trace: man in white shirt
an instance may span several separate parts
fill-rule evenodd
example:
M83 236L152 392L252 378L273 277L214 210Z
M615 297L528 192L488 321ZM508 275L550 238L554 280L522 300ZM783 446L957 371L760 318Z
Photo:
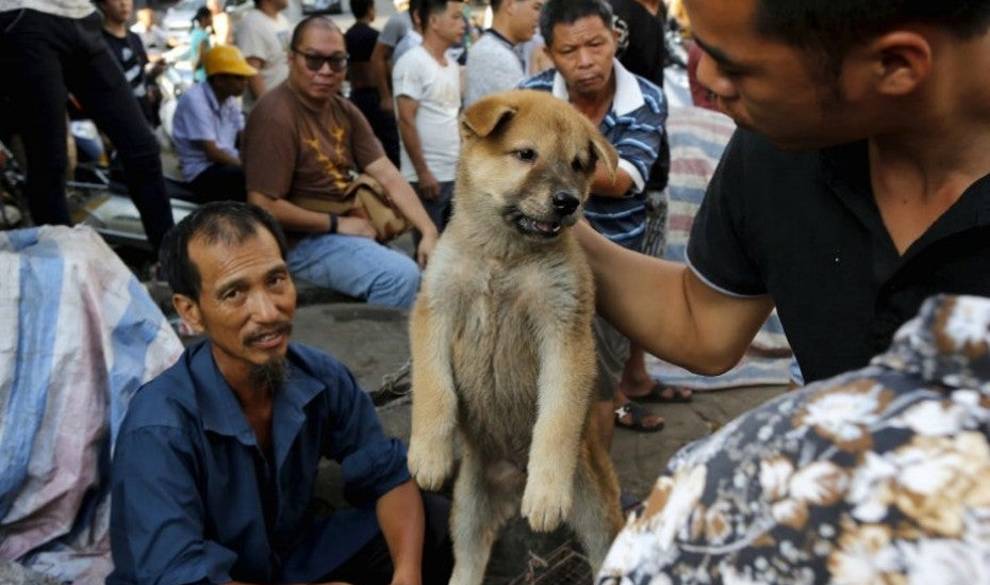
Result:
M249 93L246 105L250 106L268 90L279 84L288 77L287 51L291 34L291 25L282 13L288 5L288 0L255 0L255 7L245 14L238 25L235 36L236 44L250 65L260 72L249 81Z
M435 0L422 0L417 13L424 33L422 45L411 49L397 62L393 72L393 82L401 141L401 168L403 176L412 184L438 229L442 231L449 217L459 147L458 115L461 103L460 66L444 53L462 38L464 31L462 13L463 3L459 1Z
M518 45L533 38L544 0L491 0L491 6L494 13L492 26L470 50L468 54L466 68L465 107L469 106L486 95L515 88L526 76L525 61L516 49Z

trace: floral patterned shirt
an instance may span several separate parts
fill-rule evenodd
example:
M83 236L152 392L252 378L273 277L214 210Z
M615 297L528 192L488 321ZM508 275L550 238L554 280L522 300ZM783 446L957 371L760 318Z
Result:
M779 397L739 417L712 436L688 446L673 458L669 474L659 479L643 511L633 516L615 541L597 580L598 585L748 584L854 584L915 585L990 583L990 298L940 296L927 300L918 316L900 329L889 351L873 359L870 366Z

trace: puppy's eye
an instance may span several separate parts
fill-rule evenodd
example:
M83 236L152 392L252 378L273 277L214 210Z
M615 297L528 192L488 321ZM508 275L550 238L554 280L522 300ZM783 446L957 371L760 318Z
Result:
M582 162L579 158L574 158L571 165L573 170L577 172L580 172L584 170L584 166Z
M514 155L520 160L524 162L531 162L535 161L538 155L534 149L525 148L514 151Z

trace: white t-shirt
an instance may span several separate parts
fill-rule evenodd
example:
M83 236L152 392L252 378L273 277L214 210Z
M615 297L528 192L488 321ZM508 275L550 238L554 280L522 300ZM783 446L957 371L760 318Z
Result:
M95 12L95 6L88 0L0 0L0 12L27 9L72 19L81 19Z
M407 51L396 64L393 73L394 94L397 100L399 96L406 96L417 101L419 105L416 116L416 125L425 162L436 179L441 182L453 181L456 173L456 164L459 152L459 139L458 118L461 102L460 68L456 61L448 59L445 67L440 65L421 45ZM401 168L403 176L410 182L417 182L417 174L403 143L401 153Z
M289 72L287 59L291 33L291 27L287 19L280 13L273 19L257 8L253 8L244 15L236 29L236 44L245 58L257 58L265 62L259 73L265 83L266 91L270 90L285 80Z
M466 82L464 106L468 107L480 99L492 93L514 89L526 76L522 62L512 46L489 30L468 51L466 67Z

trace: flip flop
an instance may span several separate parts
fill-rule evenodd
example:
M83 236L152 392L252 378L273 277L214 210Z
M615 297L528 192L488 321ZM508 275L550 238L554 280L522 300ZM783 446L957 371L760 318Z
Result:
M618 427L638 432L649 433L660 432L665 426L665 422L661 420L657 426L653 427L645 426L642 421L646 415L651 414L643 406L632 401L630 401L617 408L614 412L615 425ZM631 418L631 422L623 422L623 417L627 416Z
M656 382L645 395L626 396L631 400L638 402L649 403L688 403L692 402L694 392L690 389L681 387L669 386ZM668 391L672 391L672 395L664 395Z

